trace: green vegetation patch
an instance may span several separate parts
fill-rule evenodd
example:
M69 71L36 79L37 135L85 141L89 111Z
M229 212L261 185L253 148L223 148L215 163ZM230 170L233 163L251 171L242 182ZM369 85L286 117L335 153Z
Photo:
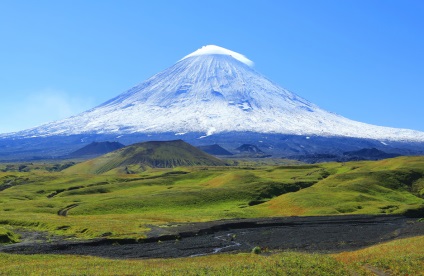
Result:
M347 265L352 267L352 271L356 271L360 275L369 275L380 273L379 275L423 275L424 259L424 236L420 236L416 237L396 240L389 242L350 252L344 252L333 255L336 260L344 263Z
M334 254L312 254L293 252L270 252L259 250L253 250L255 254L250 253L238 254L220 254L191 258L139 260L114 260L88 256L58 255L24 255L0 254L0 270L2 274L9 275L262 275L376 275L422 275L422 268L424 264L424 236L398 240L373 246L359 250Z
M0 227L0 242L1 244L5 244L16 243L20 241L20 239L19 235L16 234L10 230L7 229L3 227Z
M320 164L319 166L327 173L319 182L312 186L294 193L290 193L279 196L262 205L257 206L257 208L270 211L276 215L314 215L337 214L400 214L420 209L424 202L423 198L420 193L424 175L423 157L401 157L392 159L372 162L351 162L343 164L337 163Z
M76 165L62 172L35 169L28 172L0 172L0 221L2 225L23 226L56 234L87 238L98 237L110 232L112 237L142 237L146 235L150 225L160 225L169 223L196 222L225 219L279 216L309 215L360 214L406 214L420 217L423 212L424 200L422 194L424 179L424 157L401 157L394 159L370 162L327 163L310 165L304 165L208 166L165 168L149 168L139 173L129 174L123 171L110 171L106 174L81 174ZM43 164L44 168L49 168L49 164Z

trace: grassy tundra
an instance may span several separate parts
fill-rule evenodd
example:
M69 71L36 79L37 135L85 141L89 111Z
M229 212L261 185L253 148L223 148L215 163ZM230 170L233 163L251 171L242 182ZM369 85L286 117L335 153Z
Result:
M356 251L333 254L311 254L292 252L271 252L263 255L249 254L224 254L190 258L139 260L111 260L94 257L65 255L18 255L0 254L0 275L259 275L379 275L423 275L424 255L424 238L420 237L401 239Z
M329 163L310 165L264 165L256 166L245 162L238 166L204 166L165 168L152 168L133 165L107 171L90 171L86 162L75 166L71 164L0 164L0 235L11 237L9 242L15 242L18 238L13 233L14 229L23 228L47 232L51 234L83 239L105 236L116 238L144 238L152 224L158 226L170 223L211 221L220 219L302 215L385 214L400 214L413 210L424 210L424 157L400 157L374 162ZM264 255L245 254L220 255L168 260L108 260L94 257L39 255L28 256L0 254L0 275L45 274L138 274L237 275L247 273L251 275L282 274L335 275L371 275L377 272L386 271L396 275L422 275L424 238L420 237L398 240L357 251L329 255L288 252L268 252Z
M37 164L27 165L25 172L6 168L7 165L0 165L0 225L7 225L13 227L25 227L61 235L70 235L80 238L89 238L98 237L107 232L114 237L143 237L149 229L148 225L159 225L172 222L196 222L232 218L243 218L302 215L355 214L399 214L411 209L420 209L424 204L424 157L401 157L374 162L329 163L313 165L281 166L205 167L184 167L157 169L149 169L137 174L108 173L104 174L80 174L71 167L59 172L46 171L47 165Z

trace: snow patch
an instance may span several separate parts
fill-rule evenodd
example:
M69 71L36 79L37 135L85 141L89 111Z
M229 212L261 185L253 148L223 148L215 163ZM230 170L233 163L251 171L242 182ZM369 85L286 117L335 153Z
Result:
M224 55L228 55L245 64L252 67L254 63L243 55L239 53L214 45L207 45L186 56L179 61L186 59L190 57L204 55L211 55L215 54Z
M206 134L206 136L209 136L213 134L216 130L216 128L214 127L210 127L212 128L209 128Z

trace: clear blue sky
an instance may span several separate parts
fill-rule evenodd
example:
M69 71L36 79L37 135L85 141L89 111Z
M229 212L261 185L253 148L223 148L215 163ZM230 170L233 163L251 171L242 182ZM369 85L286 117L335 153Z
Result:
M278 84L328 110L352 119L378 125L424 130L424 1L418 0L290 0L265 0L163 1L53 0L0 0L0 133L16 131L73 115L100 104L173 64L181 58L204 45L215 44L243 54L255 62L255 69Z

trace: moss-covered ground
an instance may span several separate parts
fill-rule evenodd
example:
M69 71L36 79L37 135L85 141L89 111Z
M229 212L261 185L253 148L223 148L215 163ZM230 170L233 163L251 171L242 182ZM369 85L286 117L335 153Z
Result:
M50 232L54 234L73 236L79 238L90 238L102 236L106 233L113 237L144 237L150 226L176 222L195 222L234 218L243 218L302 215L385 214L401 214L408 210L421 208L424 204L424 157L400 157L376 162L326 163L311 165L279 165L203 167L181 167L169 169L149 169L137 174L81 174L72 170L54 171L51 164L26 164L24 170L15 165L14 169L7 164L0 164L0 226L23 227Z
M262 275L411 275L423 275L424 255L424 237L416 237L389 242L356 251L333 254L311 254L296 252L266 252L259 254L223 254L191 258L139 260L112 260L86 256L58 255L18 255L0 254L0 275Z
M393 159L371 162L327 163L311 165L255 165L244 161L235 166L209 167L181 167L170 169L134 169L138 174L126 174L117 170L103 174L86 174L70 169L66 170L72 163L53 164L45 163L11 164L0 164L0 236L8 237L7 243L19 241L13 229L24 228L77 238L93 238L107 235L116 238L140 238L145 236L151 226L179 222L196 222L232 218L243 218L302 215L385 214L399 214L412 210L422 210L424 203L424 157L401 157ZM377 245L357 251L334 254L310 254L295 252L267 252L260 254L224 254L192 258L165 260L111 260L87 256L23 255L0 254L0 275L371 275L385 273L389 275L423 275L424 237L420 236Z

